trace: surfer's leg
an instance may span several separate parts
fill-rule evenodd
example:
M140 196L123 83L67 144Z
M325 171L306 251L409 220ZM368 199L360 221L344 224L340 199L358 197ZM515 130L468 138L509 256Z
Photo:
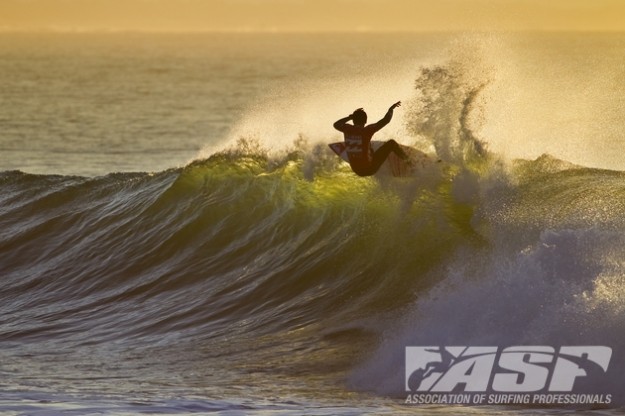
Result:
M408 156L401 148L395 140L391 139L382 145L379 149L374 152L373 157L372 164L372 169L374 173L377 171L387 158L390 153L393 152L397 154L401 158L410 164L410 160Z

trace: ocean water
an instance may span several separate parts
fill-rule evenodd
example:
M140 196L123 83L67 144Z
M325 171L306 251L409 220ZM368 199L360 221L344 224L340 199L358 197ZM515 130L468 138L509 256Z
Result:
M179 414L183 413L317 415L406 414L622 414L625 401L625 229L624 81L623 34L1 34L0 43L0 412L17 415L86 414ZM612 398L608 405L575 407L541 406L416 406L405 403L405 347L428 346L601 345L612 348L610 367L591 388ZM326 146L340 137L331 124L361 106L376 120L397 99L403 102L390 125L375 137L415 146L440 161L408 178L357 177Z

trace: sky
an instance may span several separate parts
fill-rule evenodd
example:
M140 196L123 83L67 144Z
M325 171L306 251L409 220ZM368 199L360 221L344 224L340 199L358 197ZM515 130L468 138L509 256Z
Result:
M0 0L0 30L9 31L51 30L64 31L252 31L313 31L458 31L471 30L516 31L523 30L560 31L625 31L625 0Z

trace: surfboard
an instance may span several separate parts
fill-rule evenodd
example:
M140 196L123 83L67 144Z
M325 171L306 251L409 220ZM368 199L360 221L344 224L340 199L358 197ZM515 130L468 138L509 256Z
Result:
M415 172L426 167L426 165L431 163L431 158L426 154L414 148L399 144L402 149L409 156L413 163L412 167L408 166L405 161L395 154L391 152L387 159L383 164L378 172L384 174L389 174L395 177L403 177L414 176ZM345 142L336 142L328 145L339 157L349 163ZM371 146L375 151L385 143L384 141L371 141Z

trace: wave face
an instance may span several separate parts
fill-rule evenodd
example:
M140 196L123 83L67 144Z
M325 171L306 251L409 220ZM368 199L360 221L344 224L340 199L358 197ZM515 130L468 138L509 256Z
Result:
M13 318L0 327L1 338L6 341L45 340L82 344L127 339L149 342L166 337L214 338L238 331L259 334L300 327L328 319L338 322L392 307L398 299L408 300L417 276L435 265L462 233L470 233L468 208L441 200L441 195L421 193L408 206L399 189L382 189L376 181L358 181L343 167L324 170L312 182L303 176L303 158L294 155L276 163L261 153L230 153L157 174L113 174L93 179L5 172L0 177L3 192L0 222L3 232L0 248L3 277L1 311ZM439 210L450 209L453 221Z

